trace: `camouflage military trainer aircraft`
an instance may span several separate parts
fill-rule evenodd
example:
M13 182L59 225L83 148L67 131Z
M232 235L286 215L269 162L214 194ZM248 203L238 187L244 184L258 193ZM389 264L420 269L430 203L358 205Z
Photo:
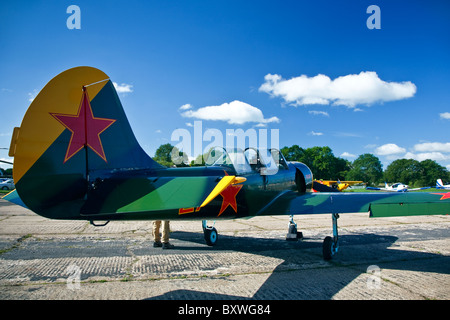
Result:
M63 72L51 80L34 99L27 111L20 127L14 129L9 155L14 158L13 174L16 190L4 198L28 208L38 214L51 219L74 219L94 222L116 220L202 220L206 242L213 246L217 240L217 230L207 224L207 220L228 219L267 215L291 215L288 237L296 239L298 234L292 216L306 214L331 214L333 223L333 237L326 237L323 246L324 258L329 260L338 248L337 220L340 213L355 212L369 212L371 217L377 217L450 213L450 192L434 193L408 193L404 194L376 193L310 192L313 188L313 175L306 165L296 162L287 162L278 151L253 149L239 150L213 149L210 154L214 161L212 165L204 167L167 168L157 163L142 150L133 133L112 82L106 74L92 67L77 67Z

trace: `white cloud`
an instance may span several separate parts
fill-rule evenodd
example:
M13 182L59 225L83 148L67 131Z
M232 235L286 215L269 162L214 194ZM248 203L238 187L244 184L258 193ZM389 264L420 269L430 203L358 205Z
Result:
M375 154L381 156L386 156L386 159L390 160L405 159L413 159L419 161L423 161L429 159L435 161L441 165L448 166L448 162L450 161L450 143L432 142L426 142L424 143L419 143L417 144L407 152L405 148L400 147L397 145L392 143L383 145L375 149Z
M114 82L113 83L113 84L118 94L119 93L129 93L133 92L133 88L132 90L133 85L123 83L119 85L118 83Z
M420 153L414 154L416 153L407 152L403 157L403 158L408 159L414 159L418 161L423 161L428 159L433 160L438 162L441 161L445 161L450 160L450 155L444 155L443 153L439 152L428 152Z
M367 72L342 76L332 80L327 76L322 74L312 77L304 75L287 80L276 74L268 74L264 77L265 81L258 90L264 92L276 97L281 97L288 103L295 105L302 105L317 104L326 105L330 104L337 105L343 105L354 108L357 105L370 105L377 102L383 102L399 100L412 97L416 91L416 87L411 81L401 82L387 82L380 79L376 72Z
M439 162L445 162L450 161L450 143L432 142L427 142L414 145L413 150L414 152L409 152L405 154L404 158L414 159L420 161L424 160L429 159Z
M2 162L0 162L0 168L5 169L12 168L12 165L8 163ZM0 158L0 160L8 162L13 163L13 159L11 158Z
M395 144L389 143L376 148L375 151L376 154L382 156L387 156L392 155L401 154L406 152L406 149L402 148Z
M322 136L324 134L321 132L310 131L312 132L308 133L308 135L318 136Z
M450 142L445 143L435 142L426 142L428 143L423 143L417 144L414 146L414 150L420 152L450 152Z
M355 158L356 158L356 155L346 152L345 152L341 154L340 157Z
M34 89L33 92L29 92L28 95L29 99L28 100L29 102L33 102L33 101L36 97L38 93L38 90Z
M265 124L273 122L277 123L281 121L276 117L272 117L268 119L265 118L261 110L255 107L240 101L236 100L229 103L224 103L218 106L208 106L200 108L196 110L188 110L180 114L184 117L201 119L202 120L207 120L226 121L230 124L236 124L241 125L248 122L253 122Z
M193 106L190 104L186 104L182 105L179 109L181 111L192 109Z
M312 111L308 111L309 114L318 115L322 115L328 117L329 117L329 116L328 112L322 111L310 110Z
M445 113L441 113L439 114L441 119L450 119L450 112L443 112Z

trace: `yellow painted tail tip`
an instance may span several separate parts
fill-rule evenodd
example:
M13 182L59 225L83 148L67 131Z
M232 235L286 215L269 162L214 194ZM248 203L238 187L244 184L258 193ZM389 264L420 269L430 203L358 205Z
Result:
M233 184L237 184L245 182L247 179L244 177L235 177L235 178L232 183Z

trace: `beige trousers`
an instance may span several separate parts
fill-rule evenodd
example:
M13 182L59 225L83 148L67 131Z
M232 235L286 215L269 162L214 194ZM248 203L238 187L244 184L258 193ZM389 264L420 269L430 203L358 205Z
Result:
M161 236L160 231L161 223L163 224L162 235L162 241L163 243L167 243L169 242L170 230L170 221L162 221L158 220L153 222L153 232L152 230L154 241L157 242L161 242Z

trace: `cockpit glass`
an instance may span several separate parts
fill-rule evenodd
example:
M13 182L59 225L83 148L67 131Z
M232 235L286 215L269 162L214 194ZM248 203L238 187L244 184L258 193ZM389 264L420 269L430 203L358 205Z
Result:
M258 150L254 148L247 148L244 152L239 148L225 150L225 148L217 147L212 149L211 149L206 160L206 165L217 166L233 167L237 174L243 174L256 171L263 175L272 175L277 173L279 169L286 169L286 163L281 153L275 149L262 149Z
M207 165L212 163L212 166L222 166L234 168L237 174L242 174L246 173L251 172L251 168L244 153L241 149L236 149L226 150L222 148L213 148L209 153L207 161L206 160Z

